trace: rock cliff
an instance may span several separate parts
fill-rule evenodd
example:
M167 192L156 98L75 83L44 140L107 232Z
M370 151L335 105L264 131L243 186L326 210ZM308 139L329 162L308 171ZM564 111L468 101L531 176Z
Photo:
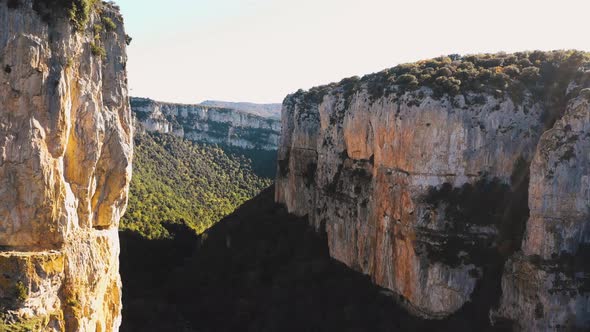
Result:
M118 8L111 4L84 0L62 1L0 0L0 194L0 330L15 331L117 331L120 324L121 292L118 257L119 253L118 226L121 215L125 212L131 172L132 146L132 119L127 95L126 60L126 37Z
M562 118L550 129L541 136L532 162L528 201L530 212L521 252L507 262L502 281L502 299L499 315L519 321L523 329L534 331L549 329L570 331L590 326L590 228L590 105L586 97L571 99Z
M292 94L284 100L282 114L282 133L279 146L275 200L299 216L307 215L316 229L326 232L331 256L370 276L374 283L394 291L411 312L427 318L443 318L474 302L490 312L494 320L512 320L521 329L536 330L590 326L588 270L583 263L589 238L590 215L589 104L589 57L586 53L558 51L468 56L450 56L403 65L375 74Z
M220 108L198 105L192 105L164 103L142 98L131 98L131 106L139 124L138 128L152 132L168 133L197 142L218 144L248 149L275 150L277 149L280 132L280 121L226 108Z

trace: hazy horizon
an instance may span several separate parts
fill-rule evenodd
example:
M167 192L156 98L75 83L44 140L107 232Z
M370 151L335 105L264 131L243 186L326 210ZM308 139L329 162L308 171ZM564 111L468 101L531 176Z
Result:
M130 95L171 102L196 103L208 100L263 103L280 103L287 94L356 75L361 76L403 63L455 53L464 54L563 49L590 50L590 40L579 37L578 31L584 31L590 3L579 0L564 0L558 5L529 0L519 2L502 0L491 3L482 1L452 0L444 2L430 0L404 1L366 0L362 2L347 0L183 0L155 1L117 0L125 19L127 32L133 39L128 51L128 64Z

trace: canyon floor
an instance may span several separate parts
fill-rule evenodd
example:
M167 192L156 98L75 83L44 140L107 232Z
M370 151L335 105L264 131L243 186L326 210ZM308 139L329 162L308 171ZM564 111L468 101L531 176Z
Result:
M129 232L121 232L121 272L123 280L123 323L121 331L476 331L499 331L510 329L507 325L491 327L488 322L488 307L477 300L446 320L423 320L410 315L397 303L390 292L372 284L369 278L330 258L325 238L308 227L306 220L289 215L284 207L273 203L274 189L270 187L215 225L206 234L198 237L184 225L167 225L174 238L167 240L147 240Z

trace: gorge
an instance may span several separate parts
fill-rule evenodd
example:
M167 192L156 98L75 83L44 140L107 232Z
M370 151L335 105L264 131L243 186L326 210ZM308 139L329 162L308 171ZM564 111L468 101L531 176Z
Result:
M287 95L279 112L275 104L260 105L209 101L195 106L128 97L126 46L130 43L117 5L95 0L0 0L0 332L31 331L367 331L580 331L590 329L590 56L580 51L529 52L441 56Z
M144 286L135 289L126 330L176 326L180 323L189 330L266 330L301 331L313 326L321 330L355 329L381 331L401 330L430 331L583 330L588 327L587 252L589 137L589 55L575 50L443 57L398 66L381 72L295 93L284 99L276 184L196 238L175 226L173 238L158 245L189 248L190 255L173 266L174 273L146 281L154 293L143 295ZM144 270L154 262L138 260L139 250L130 245L123 251L128 270ZM159 308L175 319L157 322L142 314ZM161 307L160 299L167 298L170 306ZM131 244L142 241L129 234Z

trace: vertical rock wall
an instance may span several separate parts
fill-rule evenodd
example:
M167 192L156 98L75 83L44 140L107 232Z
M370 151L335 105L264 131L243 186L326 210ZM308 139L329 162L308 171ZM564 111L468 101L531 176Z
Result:
M587 98L577 98L570 101L564 115L553 128L544 133L538 145L531 167L531 181L529 189L530 217L528 221L522 251L507 262L502 282L502 301L498 315L518 321L522 330L535 331L550 329L569 331L590 326L590 105Z
M9 1L1 0L0 6L0 175L0 325L54 331L116 331L120 325L121 286L118 268L119 243L117 229L120 217L125 212L131 171L132 139L131 115L127 93L125 35L122 18L114 5L98 3L80 31L76 31L65 10L42 11L39 5L52 3L27 0ZM108 19L114 23L114 27L107 25Z
M540 122L542 108L537 104L525 113L510 101L489 97L485 105L466 105L464 100L436 100L428 95L414 105L415 96L407 93L398 99L386 98L370 104L368 94L361 92L353 97L348 108L343 107L344 101L338 94L325 96L321 104L307 108L298 96L287 97L283 111L283 134L280 146L276 199L298 215L308 215L311 223L327 232L331 256L370 276L377 284L396 291L408 301L408 307L416 313L428 317L443 317L461 308L469 299L483 270L480 251L497 240L499 228L495 220L467 220L463 224L450 218L446 200L454 191L470 190L475 204L485 205L486 197L477 192L482 187L495 187L499 194L511 195L510 180L520 160L531 160L536 142L542 133ZM451 187L448 193L437 196L437 192Z
M340 83L298 92L285 98L282 114L282 134L279 146L275 200L299 216L307 216L316 229L326 232L331 255L356 270L369 275L376 284L394 291L402 304L417 315L429 318L445 317L468 305L479 306L484 313L493 308L495 320L507 318L523 329L544 330L562 326L587 327L590 307L584 259L588 240L589 206L588 100L589 90L578 85L585 69L570 65L568 74L537 76L538 82L528 82L518 100L510 89L485 91L485 85L480 85L479 92L467 90L453 96L436 92L437 86L418 86L410 89L397 86L392 81L409 81L407 74L397 78L390 73L407 69L407 65L357 80L347 79ZM449 60L448 73L440 70L436 73L444 76L469 66ZM422 73L428 70L428 60L416 64L412 70L426 66ZM567 101L567 109L556 107L560 98ZM495 72L503 72L503 67L495 67ZM518 61L530 66L530 60ZM539 86L548 87L541 94ZM522 71L537 72L530 67Z

